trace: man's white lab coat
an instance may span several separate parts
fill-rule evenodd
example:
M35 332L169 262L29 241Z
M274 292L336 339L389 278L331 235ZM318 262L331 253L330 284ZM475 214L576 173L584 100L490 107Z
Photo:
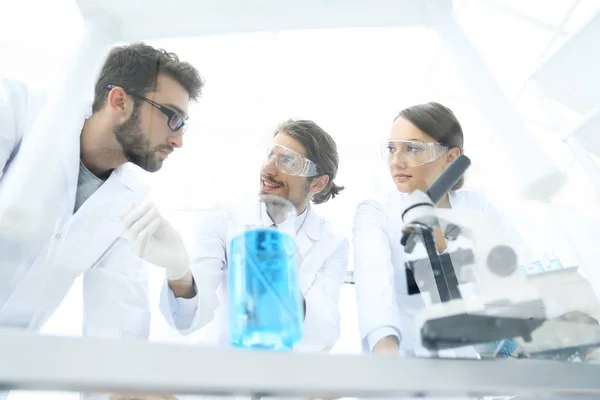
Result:
M146 190L139 183L127 164L116 169L98 190L73 214L80 162L80 132L56 132L56 141L68 136L71 140L59 142L59 155L49 152L44 159L33 160L20 157L20 152L28 143L28 136L42 103L24 84L0 79L0 181L8 176L17 163L38 163L40 169L47 168L50 163L59 163L56 168L62 173L54 177L53 186L62 206L52 210L45 218L49 234L32 233L26 237L18 237L9 231L0 232L0 326L37 331L50 317L69 291L76 278L83 274L83 334L103 337L147 339L149 332L149 307L146 265L136 255L124 236L124 226L119 217L131 202L140 203L146 195ZM81 127L90 112L90 106L79 105L65 104L72 112L81 114Z

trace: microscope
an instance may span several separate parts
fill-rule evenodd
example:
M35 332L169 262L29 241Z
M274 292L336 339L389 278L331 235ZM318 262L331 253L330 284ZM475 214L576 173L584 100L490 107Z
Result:
M429 291L432 302L417 315L417 323L424 348L431 350L441 350L518 337L531 343L533 332L546 321L544 301L539 296L536 289L528 283L516 250L511 245L510 237L500 229L495 229L496 222L485 212L474 210L465 211L435 208L435 204L458 182L471 163L468 157L461 154L430 187L426 192L416 191L411 194L408 205L402 215L404 226L401 242L406 253L412 253L419 242L423 243L428 258L406 262L405 269L409 295ZM451 252L438 253L434 238L434 228L445 225L444 235L447 241L453 241L462 235L475 244L472 249L461 249ZM473 296L464 296L460 289L462 284L469 284L474 290Z
M586 323L586 318L573 318L573 312L560 315L549 315L549 306L557 298L545 299L529 281L522 267L525 260L519 258L518 249L512 245L509 233L497 226L497 220L484 211L444 209L434 207L460 179L471 164L468 157L461 154L425 192L416 190L410 195L409 202L402 215L404 227L401 242L406 253L411 254L419 243L423 244L428 258L405 262L405 270L408 295L418 295L428 291L431 302L416 315L416 322L423 346L428 350L437 351L512 339L519 346L518 357L540 358L567 361L583 354L600 354L600 324L596 321ZM444 237L449 243L463 236L474 244L471 248L438 253L435 242L434 228L445 226ZM561 288L561 296L575 296L579 294L566 292ZM469 293L462 293L464 287L471 287Z

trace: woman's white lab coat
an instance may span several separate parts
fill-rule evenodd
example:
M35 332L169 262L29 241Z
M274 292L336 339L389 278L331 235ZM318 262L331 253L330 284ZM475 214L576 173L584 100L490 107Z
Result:
M44 219L52 235L33 233L26 238L19 238L9 232L0 232L0 327L10 327L38 331L50 317L69 291L75 279L83 273L83 334L104 337L126 337L146 339L149 332L149 307L147 283L147 269L124 238L124 228L119 216L131 202L139 203L145 196L145 190L137 181L129 166L125 165L115 170L104 184L73 214L79 169L80 155L79 131L69 135L57 131L57 141L67 137L74 139L60 142L59 154L49 153L44 159L32 160L21 157L20 152L28 143L27 138L42 103L24 84L0 79L0 172L0 181L13 172L12 167L18 163L38 163L40 169L48 167L49 163L59 163L61 174L54 177L55 195L60 197L62 206L52 210ZM81 114L81 127L90 112L90 107L78 107L75 100L73 104L65 104L66 112Z
M359 327L364 352L371 352L375 344L385 336L392 335L399 337L401 353L409 355L426 356L430 354L421 344L414 318L428 301L426 295L407 295L405 268L405 261L426 258L426 252L421 244L410 254L406 254L400 242L403 225L401 217L407 203L407 195L395 191L386 202L382 203L372 200L365 201L359 204L355 213L353 232L354 254L354 267ZM452 209L461 210L480 210L495 214L498 218L498 227L509 229L503 220L502 215L479 194L470 190L452 191L449 196ZM440 352L440 356L478 357L476 352L470 347L460 349ZM467 238L460 238L456 241L448 243L448 251L471 247L472 243ZM526 251L516 233L511 232L521 253Z
M319 217L309 205L296 237L296 243L300 253L299 280L301 290L306 302L306 315L304 323L304 336L302 342L296 348L300 351L323 351L331 349L339 338L340 330L340 314L338 306L340 291L347 267L349 247L348 240L342 235L334 232L327 221ZM227 324L227 255L230 238L228 231L228 222L231 216L228 212L213 210L204 213L197 224L198 228L190 247L192 254L192 270L198 294L192 299L176 298L165 283L161 296L161 310L169 324L184 334L189 334L207 325L214 319L218 325L216 342L221 345L228 343Z

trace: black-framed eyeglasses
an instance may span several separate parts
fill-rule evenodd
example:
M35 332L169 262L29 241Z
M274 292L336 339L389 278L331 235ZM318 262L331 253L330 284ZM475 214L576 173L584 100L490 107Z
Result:
M156 108L169 118L167 123L170 129L174 132L176 132L181 129L182 134L186 132L188 125L184 118L176 111L173 110L154 101L149 99L134 91L122 88L126 93L147 102ZM111 84L106 86L106 89L111 90L119 86Z

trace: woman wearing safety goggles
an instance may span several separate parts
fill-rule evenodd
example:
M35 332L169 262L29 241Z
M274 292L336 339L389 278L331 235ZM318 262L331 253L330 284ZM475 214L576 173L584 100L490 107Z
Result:
M418 120L419 112L418 106L402 111L394 123L388 140L380 144L381 153L384 160L388 166L393 180L398 190L403 193L410 193L417 189L425 191L441 174L463 151L463 136L461 127L450 110L444 110L441 105L428 105L435 110L439 108L440 118L444 113L449 121L437 121L433 118L428 120ZM448 206L448 195L442 201L441 205ZM453 189L459 189L464 183L462 179ZM412 117L419 124L410 121Z
M396 189L384 203L370 200L360 203L355 214L353 233L354 251L354 265L360 332L364 351L376 353L390 352L425 356L430 354L421 344L415 317L421 309L431 302L421 294L408 294L404 263L410 260L428 258L424 248L417 248L410 254L406 254L400 242L403 226L401 215L407 204L408 195L416 189L425 191L463 151L463 132L459 122L451 110L438 103L429 103L414 106L401 111L394 121L387 140L381 144L381 151ZM459 189L464 185L462 179L436 206L448 208L487 211L498 216L498 228L503 225L502 215L496 210L478 193ZM446 241L443 227L435 229L435 241L438 252L452 251L473 245L467 239L460 237L455 241ZM479 357L473 347L440 352L440 356L453 357ZM527 249L517 240L519 248ZM515 232L513 237L519 238Z

